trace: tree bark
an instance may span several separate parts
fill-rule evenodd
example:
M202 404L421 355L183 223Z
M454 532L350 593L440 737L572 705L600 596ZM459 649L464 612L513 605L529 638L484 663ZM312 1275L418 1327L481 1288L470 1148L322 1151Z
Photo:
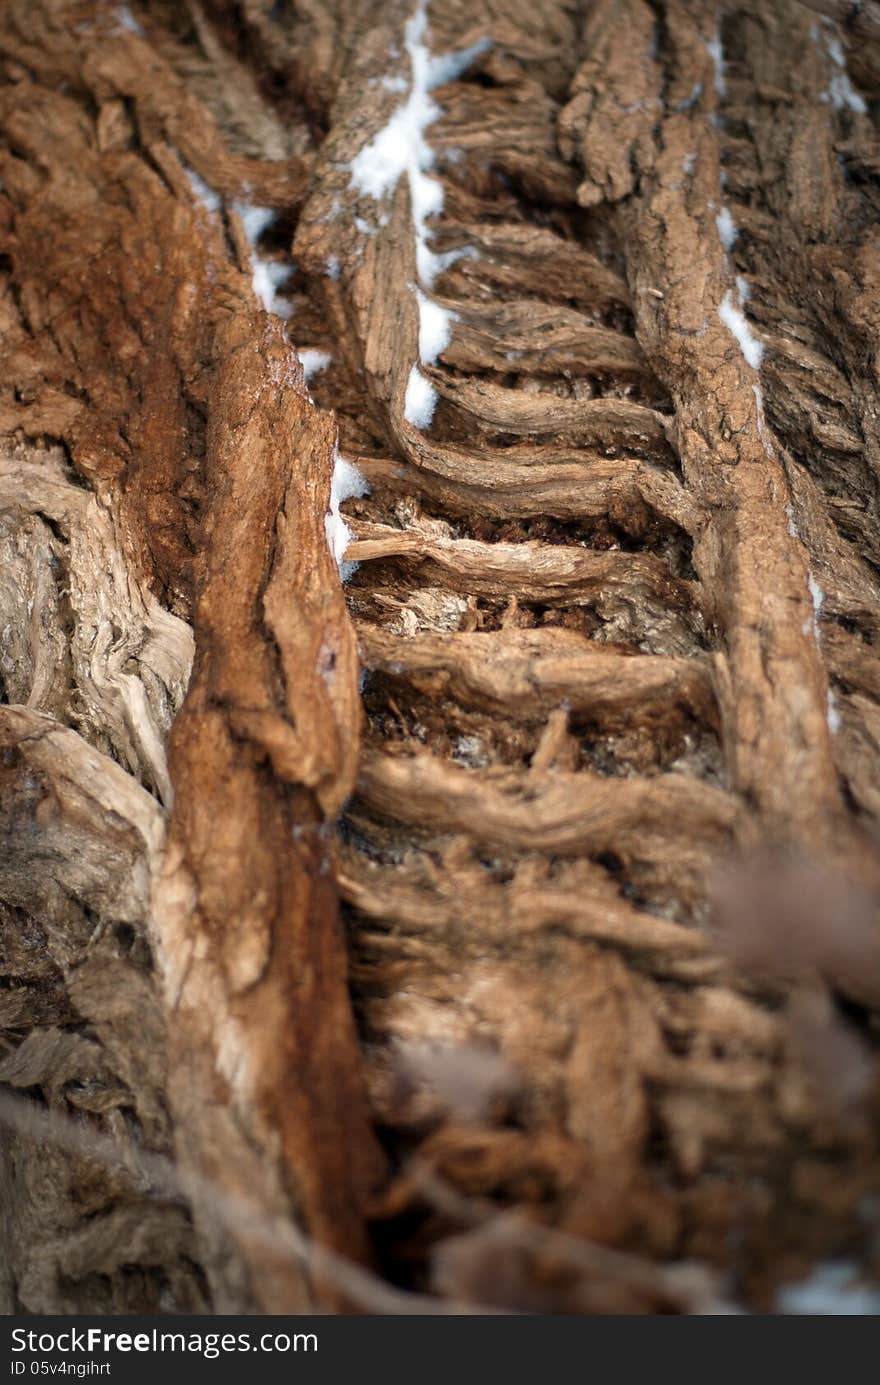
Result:
M514 1310L582 1313L773 1309L781 1287L840 1255L877 1279L880 963L880 660L877 193L880 8L809 0L589 0L578 2L167 0L10 0L0 21L0 578L2 782L0 1081L19 1097L0 1106L5 1312Z

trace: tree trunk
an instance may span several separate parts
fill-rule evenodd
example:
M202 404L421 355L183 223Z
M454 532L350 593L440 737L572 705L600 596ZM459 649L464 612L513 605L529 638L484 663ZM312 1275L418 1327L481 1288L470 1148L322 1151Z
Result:
M834 1257L880 1279L880 917L880 474L879 5L828 0L547 0L296 0L147 0L129 9L96 0L9 0L0 19L0 433L0 780L2 1300L5 1312L518 1310L567 1313L773 1310L782 1288Z

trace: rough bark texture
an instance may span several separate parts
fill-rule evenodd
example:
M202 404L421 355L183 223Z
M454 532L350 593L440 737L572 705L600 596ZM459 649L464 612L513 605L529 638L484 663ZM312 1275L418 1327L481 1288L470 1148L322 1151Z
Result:
M343 1310L393 1306L381 1282L426 1295L413 1303L579 1313L771 1309L779 1287L835 1256L879 1279L880 735L879 6L791 0L480 1L190 0L117 8L97 0L9 0L0 19L0 681L1 1082L43 1105L60 1135L37 1160L26 1120L1 1140L6 1311ZM365 154L428 73L433 105L394 176L358 177ZM338 444L370 485L345 507L354 573L343 588L324 529ZM412 421L413 370L436 407L426 427ZM330 353L307 389L296 351ZM465 56L428 70L427 53Z

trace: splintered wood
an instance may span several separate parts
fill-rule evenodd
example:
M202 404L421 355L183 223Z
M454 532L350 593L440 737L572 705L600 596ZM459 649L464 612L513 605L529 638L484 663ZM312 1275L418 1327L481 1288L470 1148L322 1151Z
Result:
M880 194L880 6L792 0L366 1L280 5L268 0L9 0L0 19L0 1041L1 1302L5 1312L510 1310L553 1313L774 1311L781 1291L833 1258L880 1280L880 871L876 854L880 790Z

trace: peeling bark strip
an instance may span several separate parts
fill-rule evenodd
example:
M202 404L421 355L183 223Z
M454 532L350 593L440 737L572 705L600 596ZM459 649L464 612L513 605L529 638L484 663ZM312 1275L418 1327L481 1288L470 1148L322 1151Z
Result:
M168 1068L155 1098L170 1105L178 1156L199 1189L210 1185L266 1215L295 1216L308 1234L351 1259L368 1257L362 1207L380 1166L366 1119L333 880L331 826L355 779L358 728L356 650L324 530L335 444L335 426L308 403L296 354L252 298L245 240L232 256L218 216L194 198L186 165L226 194L293 207L302 186L302 158L270 162L228 150L217 123L173 69L183 54L124 29L109 6L8 6L0 35L8 73L2 97L4 248L7 254L4 348L5 428L60 440L97 495L78 487L56 457L19 448L4 459L5 614L12 637L3 673L8 697L47 708L173 804L164 863L153 840L136 918L74 880L71 894L105 926L137 927L139 947L156 950L166 1003ZM194 1197L201 1263L216 1307L307 1308L315 1301L307 1267L282 1256L274 1267L238 1226L229 1239L204 1195ZM24 1246L14 1252L12 1299L34 1309L96 1305L86 1279L65 1301L50 1278L19 1273ZM46 749L71 745L77 790L86 796L99 763L76 734L49 720ZM54 861L83 849L74 824L38 813L41 860ZM194 623L196 663L166 769L164 743L188 678L193 640L186 624L159 606L151 588ZM113 874L114 830L95 823L93 855ZM162 838L162 812L120 767L108 767L150 805ZM13 889L5 899L40 920L43 896L21 901ZM147 1278L166 1264L165 1251L143 1265ZM184 1283L175 1306L195 1301ZM128 1242L129 1258L137 1265L145 1253ZM113 1289L114 1306L133 1306Z
M186 702L172 734L171 767L176 791L165 870L157 891L155 922L172 1026L170 1088L185 1157L220 1186L280 1215L292 1203L307 1232L351 1259L366 1258L363 1204L380 1168L377 1153L367 1132L330 857L329 827L353 785L357 746L356 651L324 529L336 429L305 400L299 366L277 323L252 314L229 315L216 334L217 365L208 405L205 542L195 614L196 662ZM247 1292L264 1311L307 1310L312 1300L300 1266L267 1264L262 1242L250 1250L239 1234L239 1256L251 1273ZM214 1286L218 1304L241 1301L235 1260Z
M378 1305L467 1303L534 1312L660 1312L775 1307L780 1289L844 1252L866 1278L880 1278L877 1255L880 958L875 823L880 807L880 489L878 485L878 5L794 0L550 0L361 0L280 6L272 0L153 0L121 10L103 0L12 0L0 19L0 926L0 1083L41 1093L50 1111L2 1145L1 1302L30 1311L346 1309L371 1302L346 1260L375 1271ZM32 1132L74 1115L77 1137L35 1161Z

